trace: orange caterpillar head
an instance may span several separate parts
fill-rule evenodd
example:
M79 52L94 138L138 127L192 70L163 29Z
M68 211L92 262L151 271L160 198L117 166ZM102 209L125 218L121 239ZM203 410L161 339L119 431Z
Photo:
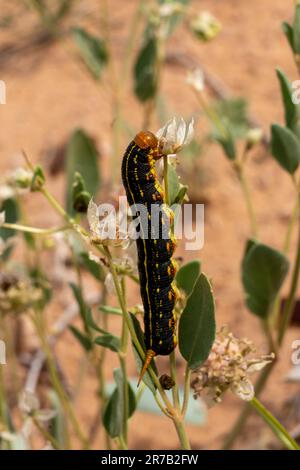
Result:
M135 136L134 141L141 149L145 149L149 148L151 150L151 154L154 159L159 159L162 155L160 151L160 147L158 138L151 132L149 131L141 131Z

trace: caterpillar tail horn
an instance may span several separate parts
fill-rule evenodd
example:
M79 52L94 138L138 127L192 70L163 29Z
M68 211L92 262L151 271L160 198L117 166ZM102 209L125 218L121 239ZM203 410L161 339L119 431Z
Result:
M142 381L143 377L149 366L151 362L152 358L156 356L156 353L152 350L147 350L146 355L145 361L139 377L137 386L139 386L141 381Z

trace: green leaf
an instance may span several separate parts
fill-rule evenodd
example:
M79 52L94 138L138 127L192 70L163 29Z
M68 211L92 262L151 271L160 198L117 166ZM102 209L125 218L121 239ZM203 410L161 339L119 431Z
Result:
M280 83L283 105L284 103L285 117L285 122L287 127L291 129L294 133L299 135L298 121L299 119L299 113L297 105L294 104L292 100L292 90L291 85L285 74L279 69L275 70Z
M92 342L89 337L85 335L81 332L75 326L71 325L70 324L69 329L77 340L78 340L81 345L86 351L90 351L91 350L93 346Z
M246 296L246 303L250 311L262 318L267 318L276 297L286 277L289 267L289 263L286 257L278 251L266 245L252 241L248 242L242 264L242 280Z
M101 265L91 259L90 258L87 252L82 252L78 254L80 264L97 280L99 281L103 281L104 279L104 274Z
M224 152L228 159L233 160L237 159L236 158L236 153L235 142L233 137L231 133L230 133L227 128L227 133L226 137L219 134L219 135L215 134L215 139L221 146Z
M271 128L271 148L272 154L279 164L288 172L292 174L297 170L300 160L300 144L298 140L294 134L290 129L283 127L277 124L273 124Z
M120 308L114 307L103 305L102 304L99 308L99 310L103 312L103 313L116 315L121 316L122 316L122 312Z
M168 163L168 191L169 205L171 206L174 204L181 204L183 201L186 194L188 187L185 185L181 185L179 177L174 166Z
M133 324L135 332L139 342L143 349L146 355L146 349L144 341L144 334L140 326L138 319L132 314L130 313ZM142 380L149 389L155 394L156 392L156 386L152 379L152 378L148 370L147 370L144 375ZM138 371L140 372L143 366L143 361L133 342L132 343L134 355L136 362ZM157 374L156 364L152 358L151 365L153 369Z
M198 278L188 299L179 321L179 348L182 355L187 362L190 369L194 369L207 359L215 337L215 310L214 299L211 286L206 276L202 273Z
M249 129L248 118L248 107L247 102L244 98L236 97L238 98L222 99L217 101L213 106L213 112L218 115L219 119L222 121L224 128L228 130L229 135L233 141L239 138L245 138L246 135ZM217 136L221 133L217 132Z
M200 274L201 270L201 264L199 260L194 260L180 267L177 273L175 278L176 284L178 288L184 291L187 296L192 292L194 285Z
M81 129L76 129L72 135L67 145L66 158L67 188L66 192L67 208L68 213L74 214L73 203L73 184L76 171L80 174L83 179L86 191L92 195L96 195L99 185L98 156L98 152L92 139Z
M97 80L99 80L103 70L108 61L108 55L107 48L105 42L101 39L90 34L81 28L76 27L72 30L74 39L76 43L79 48L82 58L93 77Z
M77 302L79 309L80 316L83 322L84 328L87 333L88 331L87 311L87 308L83 298L82 292L80 287L73 283L70 283L70 286L73 292L75 298Z
M88 327L99 332L104 334L108 334L108 332L104 330L96 324L96 323L93 318L91 308L87 309L86 322L87 320Z
M138 54L134 69L134 91L138 99L142 102L144 102L154 97L156 93L157 87L156 71L157 59L157 40L153 37L151 37L146 40Z
M114 376L116 384L116 387L109 399L106 406L103 417L103 423L106 430L109 435L113 438L120 436L122 432L122 427L124 412L124 395L123 391L124 385L124 379L122 373L120 369L116 369L114 372ZM128 417L132 416L136 408L136 402L135 395L129 383L127 381L128 391Z
M104 347L110 349L110 350L115 352L119 352L120 350L121 343L120 342L120 338L116 337L116 336L109 333L104 334L104 335L96 337L94 341L95 343L96 344Z
M4 200L1 207L0 212L4 211L5 213L5 222L8 223L15 223L18 221L19 213L18 205L15 199L13 198L9 198ZM15 235L15 230L3 228L4 227L0 227L0 236L4 241L11 237Z
M293 29L289 23L285 22L283 22L282 25L282 29L290 46L293 53L295 52L294 48L294 44Z
M295 54L300 54L300 6L298 3L295 8L295 12L293 24L293 46Z

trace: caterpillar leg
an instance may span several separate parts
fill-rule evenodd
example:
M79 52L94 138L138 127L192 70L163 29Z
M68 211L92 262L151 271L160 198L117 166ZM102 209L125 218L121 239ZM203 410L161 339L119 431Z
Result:
M152 358L156 356L156 354L154 351L150 349L151 350L147 350L146 354L146 358L142 369L139 377L137 386L139 386L142 379L149 366L151 362Z

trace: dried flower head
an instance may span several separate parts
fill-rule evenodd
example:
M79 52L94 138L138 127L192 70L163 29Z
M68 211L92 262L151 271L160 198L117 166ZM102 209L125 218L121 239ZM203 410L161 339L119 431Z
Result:
M20 278L13 274L3 272L0 276L0 310L2 314L11 313L18 314L23 312L33 305L43 300L43 290L39 287L37 287L30 282L30 280Z
M274 354L264 355L260 357L254 357L255 348L252 342L246 338L242 339L237 338L223 326L217 335L211 351L207 360L197 369L194 372L191 384L195 398L200 397L204 398L208 405L220 402L224 393L229 389L243 400L248 401L252 400L254 396L254 388L249 376L255 372L260 370L274 359Z
M194 133L194 121L193 119L188 123L185 122L183 118L178 119L174 118L168 121L162 128L157 131L156 135L160 142L161 150L164 155L173 155L177 153L186 145L192 140Z

